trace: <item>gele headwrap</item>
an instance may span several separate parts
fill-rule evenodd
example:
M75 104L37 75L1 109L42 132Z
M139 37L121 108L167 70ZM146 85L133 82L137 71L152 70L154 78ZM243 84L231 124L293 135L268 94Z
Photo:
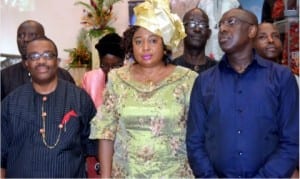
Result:
M171 13L169 4L169 0L144 0L146 1L138 5L134 8L134 12L136 17L135 25L137 25L145 28L153 33L162 37L165 45L171 50L176 49L182 39L186 36L183 24L181 20L177 14Z

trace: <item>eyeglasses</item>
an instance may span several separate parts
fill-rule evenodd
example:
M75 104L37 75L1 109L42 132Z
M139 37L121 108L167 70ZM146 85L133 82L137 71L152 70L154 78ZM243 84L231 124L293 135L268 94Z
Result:
M204 30L208 28L210 26L208 24L203 22L189 21L190 22L186 22L183 24L189 28L194 29L197 27L200 29Z
M218 26L220 29L221 25L224 25L228 27L232 27L242 22L245 23L252 25L254 25L254 24L236 17L231 17L228 19L220 21Z
M32 53L28 55L27 54L27 59L34 61L36 61L40 59L41 58L48 60L51 60L57 57L57 54L56 54L52 52L44 52L42 53Z

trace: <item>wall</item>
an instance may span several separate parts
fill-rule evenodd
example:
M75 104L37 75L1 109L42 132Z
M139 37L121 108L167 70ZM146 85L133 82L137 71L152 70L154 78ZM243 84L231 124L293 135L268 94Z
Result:
M1 0L0 9L0 53L19 54L16 42L16 35L19 24L28 19L32 19L41 22L44 26L47 36L53 40L57 45L59 49L59 57L64 61L68 60L68 53L63 51L66 49L76 47L76 38L81 27L80 20L82 13L83 7L79 5L75 6L75 0ZM113 11L118 18L112 25L121 36L128 25L128 0L122 0L114 5ZM82 0L88 2L90 0Z

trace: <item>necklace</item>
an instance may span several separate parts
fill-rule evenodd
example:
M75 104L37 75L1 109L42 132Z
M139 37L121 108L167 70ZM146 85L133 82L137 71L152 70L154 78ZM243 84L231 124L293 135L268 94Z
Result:
M47 101L47 97L45 96L43 96L42 101L42 115L41 113L42 121L42 128L40 129L40 133L42 137L43 142L46 147L50 149L52 149L56 147L60 140L61 132L62 132L63 124L59 124L58 126L59 130L59 133L55 143L53 145L49 145L46 140L46 119L47 113L45 111L45 102Z

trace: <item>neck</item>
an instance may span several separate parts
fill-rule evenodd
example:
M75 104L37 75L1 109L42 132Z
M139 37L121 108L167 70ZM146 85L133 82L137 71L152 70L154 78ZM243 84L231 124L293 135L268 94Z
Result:
M58 83L58 79L57 78L51 81L52 82L44 83L32 82L33 86L33 87L37 93L42 94L40 95L45 95L49 94L54 91L55 91L56 88Z
M190 64L195 65L201 65L206 63L206 58L204 50L200 51L187 51L189 52L185 51L184 54L184 60Z
M253 59L252 55L252 51L249 51L249 53L230 54L227 54L228 60L230 64L235 70L235 71L239 73L243 73L245 70L249 65L252 61Z
M162 80L167 72L168 66L166 66L163 62L159 65L157 65L153 67L144 67L138 64L132 66L131 73L134 79L143 83L156 83Z

